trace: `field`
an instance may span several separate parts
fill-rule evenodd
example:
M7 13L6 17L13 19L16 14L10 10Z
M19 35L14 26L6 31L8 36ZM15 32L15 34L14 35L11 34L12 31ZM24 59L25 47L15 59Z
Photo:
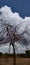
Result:
M0 57L0 65L13 65L13 57ZM24 58L16 57L16 65L30 65L30 58Z

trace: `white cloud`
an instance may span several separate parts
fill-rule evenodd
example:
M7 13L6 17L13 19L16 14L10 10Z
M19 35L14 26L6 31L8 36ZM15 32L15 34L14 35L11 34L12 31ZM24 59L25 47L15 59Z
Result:
M0 45L0 52L5 53L10 53L8 52L9 50L9 44L5 44L7 45Z

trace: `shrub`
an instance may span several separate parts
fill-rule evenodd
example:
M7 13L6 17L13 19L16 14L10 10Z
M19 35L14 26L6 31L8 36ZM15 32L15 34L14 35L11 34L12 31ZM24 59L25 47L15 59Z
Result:
M30 50L27 50L24 52L28 55L30 55Z

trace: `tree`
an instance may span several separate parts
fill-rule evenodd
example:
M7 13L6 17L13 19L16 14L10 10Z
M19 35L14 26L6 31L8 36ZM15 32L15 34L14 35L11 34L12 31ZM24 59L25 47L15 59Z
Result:
M28 56L30 56L30 50L27 50L25 51Z
M9 26L6 27L7 35L7 37L8 35L10 40L9 51L10 54L10 46L12 43L14 55L14 59L13 62L14 60L14 65L16 65L16 61L15 50L14 43L19 40L20 40L20 38L18 34L17 35L16 26L15 28L12 26L9 27Z
M8 33L5 35L7 36L3 38L5 39L1 40L1 43L5 43L9 42L10 43L9 48L9 55L10 53L10 45L14 46L13 47L14 56L14 60L12 61L14 61L14 65L16 65L16 62L15 51L14 43L20 40L21 40L19 33L18 35L16 29L17 26L15 26L15 27L5 23L6 24L2 24L4 27L2 31L0 32L1 34L3 30L3 34L1 36L2 39L5 32Z
M1 45L2 43L6 43L9 42L10 43L9 48L9 55L10 53L10 45L14 46L13 47L14 56L14 60L12 61L14 61L14 65L16 65L16 61L15 52L15 44L13 43L18 42L20 43L20 41L24 43L23 44L24 46L26 42L27 44L27 40L23 37L24 32L23 34L17 34L17 28L19 24L17 26L13 26L9 24L4 23L0 26L3 26L3 28L1 32L0 31L1 37L0 36L1 42L0 40ZM6 36L3 37L3 36L6 32ZM1 35L1 33L2 33L2 34ZM2 38L3 39L1 39L1 38Z

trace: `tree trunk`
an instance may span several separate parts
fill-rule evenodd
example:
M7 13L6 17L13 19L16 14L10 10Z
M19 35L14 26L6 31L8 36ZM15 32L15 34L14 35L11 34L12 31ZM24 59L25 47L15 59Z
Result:
M9 55L10 53L10 43L9 45Z
M13 59L13 65L16 65L16 60L15 49L13 44L13 54L14 52Z

